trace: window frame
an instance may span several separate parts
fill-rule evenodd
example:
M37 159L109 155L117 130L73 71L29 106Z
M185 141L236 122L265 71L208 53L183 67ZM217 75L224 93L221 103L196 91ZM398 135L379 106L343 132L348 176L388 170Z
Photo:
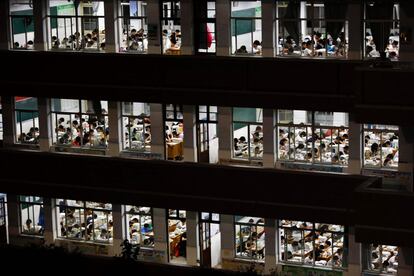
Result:
M149 103L144 103L144 110L148 109L150 114L145 114L143 113L139 115L128 115L124 113L124 108L127 103L132 105L137 102L121 102L121 111L122 135L122 147L123 151L133 151L151 153L151 142L147 144L145 142L145 134L148 133L151 135L151 129L149 132L145 132L147 127L151 128L151 123L146 123L144 119L150 119L151 116L150 105ZM134 120L142 120L142 123L137 123L136 125L137 127L142 126L141 139L142 144L144 147L142 148L132 147L133 143L132 138L133 128L130 124L136 121ZM128 132L128 137L126 137L125 127ZM147 145L150 147L149 152L146 148ZM127 142L129 147L126 146ZM127 123L127 125L124 124ZM128 138L128 142L127 141Z
M110 220L113 224L113 212L112 203L102 203L87 201L80 201L76 200L76 202L80 202L78 206L71 205L67 203L61 205L60 200L66 202L71 199L56 199L55 201L57 225L57 238L63 240L76 241L88 243L99 244L113 244L113 232L111 232L111 236L109 236L109 232ZM108 239L106 240L97 239L96 233L95 232L98 228L95 227L95 222L94 213L99 212L105 213L106 219L106 230L108 234ZM78 224L75 217L75 223L72 225L68 225L68 212L69 208L74 210L72 216L77 210L79 213L79 218L80 222ZM87 229L88 225L86 225L88 218L86 211L91 210L92 228L92 233L89 239L88 238ZM77 224L79 225L80 230L74 237L69 237L67 233L69 227ZM105 205L105 208L99 208L88 206L88 204L96 204L96 203ZM82 237L75 237L78 233L82 236L82 218L85 225L84 228L85 233ZM67 232L63 235L62 233L63 228ZM110 209L106 207L109 204L110 204ZM59 210L64 209L64 213ZM64 214L63 218L61 218L61 214ZM61 225L59 224L65 222Z
M262 9L263 5L262 4L262 0L258 0L238 1L232 0L231 2L230 21L229 25L230 29L231 49L233 49L233 36L235 41L234 48L235 50L231 52L230 56L255 56L255 55L259 56L263 55L261 50L260 53L254 53L253 48L253 42L257 39L254 39L254 31L250 33L251 45L248 47L251 47L251 51L246 53L237 53L238 49L239 49L237 41L237 22L248 21L250 22L251 29L257 26L258 20L260 23L260 30L263 36L263 16L261 11L260 17L256 16L253 17L233 16L233 12L232 9L235 3L244 2L260 2L260 8ZM232 34L234 28L234 37Z
M131 11L128 15L124 14L124 10L123 6L126 5L130 7L131 1L137 2L137 7L141 2L142 6L147 6L147 0L120 0L119 2L121 11L118 17L119 31L119 48L120 52L135 53L139 53L144 54L148 52L148 23L147 8L143 9L144 15L136 16L131 16ZM138 49L130 49L130 43L134 40L130 40L131 24L131 20L139 20L144 31L143 36L142 46L141 48L138 43ZM123 49L122 44L126 31L126 47L127 48ZM145 48L144 40L147 40L147 48ZM137 33L140 30L136 29Z
M330 157L331 162L324 162L320 149L321 141L317 147L314 138L315 133L319 138L322 130L327 130L331 132L331 143L333 143L333 132L338 134L342 131L349 136L349 113L345 112L338 112L343 113L348 117L348 125L337 126L317 123L315 113L324 111L317 111L297 110L300 111L305 111L308 119L310 114L311 123L303 123L295 124L294 122L288 123L280 123L280 111L297 111L295 110L287 110L277 109L275 112L276 118L275 123L276 151L277 161L280 162L299 163L313 165L335 166L340 167L348 167L349 163L349 156L341 161L339 153L340 152L340 144L334 144L331 148L330 145L325 145L327 151L335 148L338 155L338 162L331 161L334 156ZM288 129L288 136L291 132L292 127L294 135L297 128L306 128L306 140L312 139L310 147L308 147L308 143L304 142L306 151L310 150L311 153L315 148L318 149L319 158L312 154L312 159L308 161L305 159L296 159L296 136L293 137L294 144L293 151L294 159L290 158L291 143L291 139L288 137L281 138L279 134L280 129ZM282 159L281 156L280 141L283 139L287 139L288 143L288 152L287 159ZM344 147L348 146L349 151L349 138L344 142ZM328 113L332 113L332 117L335 112L326 112ZM319 133L315 131L319 129Z
M104 122L103 129L104 136L105 142L105 146L102 146L99 142L97 146L93 145L87 145L83 143L83 139L86 133L85 130L91 131L90 125L88 121L92 118L97 118L96 127L93 131L97 133L96 128L101 127L103 126L98 124L98 115L95 111L91 112L85 111L83 107L84 102L89 100L77 99L72 100L77 101L79 112L61 111L56 111L52 109L50 112L50 119L51 125L55 127L51 129L52 141L53 145L57 147L68 148L95 149L99 149L103 150L107 149L108 145L108 135L106 135L106 131L109 126L109 116L108 112L104 113L102 109L100 114ZM58 131L59 123L59 119L64 117L69 116L70 121L71 135L68 139L68 143L60 143L59 141L67 132L65 127L65 133L60 136ZM74 120L78 120L78 133L75 138L73 134L73 126L72 124ZM73 144L77 136L78 138L79 136L81 141L79 146ZM83 125L82 119L85 119L85 123L87 123L89 127L84 128ZM68 100L66 99L54 98L50 100L53 104L53 100ZM107 101L100 101L102 107L102 103ZM86 117L88 120L87 122Z
M254 242L252 238L251 240L252 233L256 232L259 236L258 230L257 232L258 227L263 227L263 231L261 235L266 234L264 229L265 225L265 219L260 217L240 216L234 216L233 222L234 224L234 245L235 249L234 254L236 259L241 259L249 261L264 262L266 255L265 251L266 247L265 240L264 243L263 249L257 250L258 246L259 238L258 236ZM255 254L257 255L250 254L246 256L243 256L244 250L242 253L242 244L238 244L238 241L242 241L242 243L249 241L255 243L256 252L262 251L262 254ZM238 217L242 218L246 218L257 219L256 222L250 223L252 222L244 222L236 221ZM248 238L244 241L242 232L242 228L248 228L250 233ZM240 247L240 255L238 255L238 247ZM240 231L236 231L239 226ZM257 231L253 231L254 228ZM240 236L237 235L239 232Z
M36 230L36 226L39 226L39 223L35 225L35 212L34 207L37 206L39 207L39 221L40 219L40 211L42 207L44 212L44 201L43 197L31 196L19 195L18 197L19 215L19 226L20 224L19 230L19 234L22 235L39 237L43 237L45 229L44 226L40 225L42 227L38 230ZM32 232L29 230L25 230L25 222L22 221L23 219L22 215L24 211L24 209L27 209L27 216L29 220L30 218L32 222L32 226L35 231L36 232ZM34 208L32 210L32 214L30 214L30 208ZM22 199L24 196L25 200ZM22 206L25 205L25 207ZM44 213L43 214L44 217Z
M48 51L83 51L87 52L89 51L100 52L105 50L101 46L102 42L100 38L101 33L105 28L105 15L84 15L84 8L89 8L93 2L99 2L105 6L104 0L81 0L78 7L75 6L74 2L72 2L75 13L75 15L52 15L50 12L50 8L48 9L47 16L49 23ZM85 25L88 24L92 24L92 22L96 24L98 31L97 39L96 43L96 47L87 47L87 44L83 45L83 40L87 33L85 33ZM72 35L76 36L75 35L79 32L79 38L74 37L76 39L72 46L68 45L64 48L60 47L61 42L64 38L68 38ZM64 34L63 38L60 37L59 32L59 20L63 20L64 24ZM54 46L52 39L53 35L55 29L56 36L59 43L56 49ZM70 23L70 34L67 34L67 21L71 22ZM56 22L56 28L52 30L53 23L51 22ZM101 27L100 21L103 22L104 27L101 31ZM82 15L80 15L80 11L82 8ZM80 4L88 4L85 6ZM104 36L103 40L106 38Z
M17 100L15 96L13 99L14 103L13 107L13 111L15 115L15 119L16 127L18 127L18 131L16 131L15 136L15 144L22 145L30 145L39 146L39 111L38 98L32 98L36 100L36 109L34 109L18 108L16 103L18 102L18 98ZM32 124L31 128L34 128L35 133L33 134L36 135L30 139L35 139L32 141L25 142L21 140L23 138L22 134L26 135L23 137L27 137L25 132L24 134L23 129L23 123L24 121L28 121L31 120ZM22 120L22 114L31 114L29 120ZM36 118L37 120L37 126L36 123ZM36 132L36 128L38 129ZM20 136L21 138L18 137Z
M386 142L382 137L384 132L392 133L398 137L397 149L393 156L397 153L399 157L399 142L400 130L399 126L391 125L381 125L373 124L374 127L370 128L369 125L371 124L364 124L363 127L361 143L362 142L361 148L362 150L362 157L363 161L362 164L364 169L369 169L392 170L398 170L399 166L399 159L396 166L384 166L384 160L387 158L383 154L383 149L382 144L377 146L379 146L379 154L380 160L379 165L372 165L366 164L366 159L365 152L366 148L365 143L365 137L367 136L367 132L375 133L377 135L379 134L380 138L379 143ZM392 127L396 127L398 129L393 129Z
M155 246L154 237L154 229L153 208L151 207L146 207L144 208L149 208L149 213L144 213L146 212L139 209L143 207L144 206L126 205L125 208L125 212L124 214L126 226L125 228L126 232L126 236L132 245L137 246L141 247L140 248L153 250ZM150 217L152 226L152 230L153 234L152 235L153 241L150 245L146 245L144 244L142 236L146 236L142 231L142 222L141 220L143 216L148 217ZM131 239L132 231L131 226L129 226L130 220L133 217L135 217L138 216L139 226L139 232L140 240L136 243ZM136 211L132 210L132 206L138 209L140 211ZM130 207L130 210L128 211L127 207ZM151 234L147 236L151 237ZM130 219L127 217L130 216Z
M232 124L231 128L232 132L232 157L230 157L234 160L245 160L251 162L259 162L263 161L264 150L264 146L262 143L262 151L263 152L259 153L259 157L256 157L252 156L252 143L253 143L251 135L252 135L256 132L255 131L251 132L251 126L256 127L260 126L262 130L261 133L262 137L259 138L259 139L264 137L263 120L260 123L256 118L256 122L252 121L248 121L234 120L234 108L232 108ZM247 147L248 156L246 157L240 157L236 156L235 150L234 139L238 138L234 136L235 132L235 124L241 124L245 125L246 128L247 126L247 131L248 137L246 137ZM263 108L255 108L251 108L256 110L260 109L261 111L262 117L263 119ZM241 150L242 152L243 154L243 150ZM259 135L260 137L260 132Z
M348 232L346 226L342 225L323 223L310 222L298 221L291 221L299 223L302 222L312 225L312 228L305 228L297 227L297 224L289 226L284 226L282 222L287 220L277 220L278 230L278 250L279 252L278 257L278 261L286 265L296 265L306 267L318 268L322 268L339 271L345 270L347 267L347 249L348 245L347 234ZM337 253L334 253L335 248L342 250L341 266L335 266L332 262L332 266L328 266L326 261L326 265L316 265L316 245L315 239L314 232L321 232L320 228L316 227L316 223L320 226L325 225L332 225L339 226L342 231L324 230L323 233L330 233L332 242L330 247L331 251L331 259ZM291 231L293 234L293 231L300 232L302 242L300 251L301 251L301 262L289 261L288 254L283 254L284 258L282 260L282 252L290 252L288 249L288 244L290 244L286 242L286 235L287 231ZM305 232L309 232L312 236L312 250L305 254L305 248L304 244ZM342 246L335 246L333 239L334 235L341 237L342 235ZM310 252L312 252L312 265L305 263L305 255ZM281 241L282 233L285 240L283 246Z
M179 104L163 104L164 134L164 139L165 157L167 160L169 159L168 154L168 142L166 141L167 133L165 127L168 126L167 123L173 123L184 124L184 109L183 105ZM183 160L184 158L184 152L182 149L182 152L181 157L180 155L178 159L174 156L172 160ZM184 127L183 130L183 138L181 142L182 146L183 146L184 141L185 137ZM172 118L168 118L167 116L168 112L172 113ZM172 136L172 126L170 130ZM167 109L171 106L173 108L169 109ZM181 114L182 118L180 118L179 114Z

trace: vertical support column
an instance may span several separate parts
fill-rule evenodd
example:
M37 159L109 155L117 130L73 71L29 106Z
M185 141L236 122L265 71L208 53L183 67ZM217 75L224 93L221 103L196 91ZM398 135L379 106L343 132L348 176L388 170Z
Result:
M153 213L154 235L154 255L159 257L158 261L161 263L168 263L168 241L167 230L168 232L167 226L168 228L166 217L166 210L159 208L153 208Z
M220 137L219 148L219 163L224 163L228 162L231 158L232 150L231 132L232 128L232 107L218 107L218 136Z
M117 156L119 155L121 150L122 150L122 141L123 143L121 136L122 131L121 120L121 103L119 102L113 101L109 101L108 104L108 115L109 127L110 131L108 145L108 155L113 156Z
M272 0L262 0L262 56L267 57L273 57L275 52L274 46L275 46L274 24L276 7L276 2Z
M348 240L348 252L347 256L348 260L348 269L344 274L344 276L361 275L362 270L361 261L361 244L356 242L355 239L354 227L349 227Z
M197 145L196 140L197 142L196 135L196 117L195 106L191 105L183 105L184 112L183 116L184 128L184 160L190 162L197 162Z
M274 119L274 113L273 109L263 109L263 167L268 168L274 168L275 164L275 142Z
M362 40L366 31L362 29L363 27L362 21L363 3L362 1L356 2L358 1L350 1L348 4L347 19L349 20L348 27L348 42L349 40L348 49L348 59L352 59L359 60L362 58Z
M39 145L40 151L45 151L45 152L49 151L51 146L52 146L52 129L50 117L51 107L51 103L49 98L46 98L42 97L38 99L39 121Z
M105 0L104 4L105 24L105 52L117 52L117 45L119 45L117 37L118 39L119 37L118 30L116 27L117 20L118 14L118 1L114 0Z
M154 103L150 103L151 123L151 153L156 154L161 156L160 159L165 159L165 129L163 112L162 107L163 109L163 104ZM185 141L185 136L184 139Z
M124 233L125 233L124 229L123 210L123 206L119 204L112 204L112 208L113 228L113 237L112 252L109 253L110 256L117 256L121 255L122 251L121 245L124 239Z
M196 266L198 265L197 260L197 253L198 248L197 244L198 238L197 239L198 231L198 213L193 211L187 211L186 214L187 220L186 218L187 232L187 248L186 246L187 253L186 251L187 259L187 264L192 266Z
M411 12L411 16L409 16L410 12L406 12L410 10L412 11L414 9L414 5L411 1L407 1L405 2L401 2L400 5L400 33L402 28L406 27L408 31L411 31L412 26L414 26L414 18ZM400 37L399 46L399 60L402 61L406 62L410 62L414 61L414 44L411 40L411 42L405 42ZM413 34L406 33L405 35L412 36ZM400 34L403 35L405 34Z
M413 185L414 153L414 149L413 145L414 141L414 132L412 129L412 127L400 126L399 137L399 162L398 166L399 176L398 174L400 185L405 186L408 191L413 192Z
M231 35L230 31L231 31L230 25L231 7L231 0L220 0L216 2L216 43L217 47L216 52L217 56L229 56L231 49Z
M161 27L160 22L161 24L160 11L160 1L156 0L147 0L147 7L148 29L148 54L161 54Z
M182 38L181 53L184 55L193 55L194 53L194 14L193 1L191 0L181 0L181 28Z
M0 1L0 50L8 50L10 46L11 36L10 38L11 33L10 29L9 8L9 1Z
M398 271L397 275L400 276L413 276L413 248L402 247L399 249L398 258Z
M56 218L55 205L52 203L53 199L49 198L43 198L44 217L45 217L44 221L45 221L44 237L45 245L50 245L54 243L55 237L55 229L59 228L55 227L56 223L55 224Z
M3 127L3 144L4 148L13 146L15 142L16 124L15 114L14 110L15 108L15 104L14 97L12 96L2 96L2 105Z
M18 196L15 194L7 194L7 198L8 218L8 228L9 240L10 244L18 244L19 242L20 228L19 224L19 220L20 214L19 216Z
M265 259L265 269L264 274L268 275L269 274L276 270L277 261L276 242L276 233L277 227L275 219L267 218L265 220L265 250L266 254Z
M362 159L362 148L361 150L362 143L361 138L362 140L362 125L350 119L349 124L349 158L347 172L349 173L356 174L360 174L361 172L361 168L363 160Z
M48 22L47 18L48 4L48 0L35 0L33 2L34 28L34 49L41 51L46 51L47 49L48 36L47 27Z
M300 32L300 37L299 39L303 41L305 36L307 35L307 21L303 20L301 20L300 25L301 27ZM307 18L307 14L306 1L301 1L300 4L300 15L299 13L300 18ZM299 40L297 43L299 44Z
M235 255L234 240L235 240L234 233L234 219L233 215L227 215L221 214L220 217L220 222L221 244L222 267L223 269L227 269L227 268L231 269L231 267L227 267L227 264L233 260Z

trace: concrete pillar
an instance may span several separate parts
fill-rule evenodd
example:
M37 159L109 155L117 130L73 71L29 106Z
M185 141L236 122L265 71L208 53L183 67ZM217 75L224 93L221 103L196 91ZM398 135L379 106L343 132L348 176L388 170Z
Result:
M223 269L226 269L226 260L231 262L234 258L235 254L235 247L234 242L235 244L234 223L234 216L232 215L227 215L221 214L220 217L220 222L221 244L221 252Z
M195 106L189 105L185 105L183 108L184 115L183 113L184 135L184 160L190 162L197 162L197 141L196 137L197 133L196 128L196 110Z
M56 225L54 221L56 218L55 204L53 204L53 199L49 198L43 198L44 215L45 219L44 233L44 237L45 245L50 245L54 243L56 236L56 232L58 228L54 226Z
M114 101L108 101L108 116L110 135L109 133L108 150L108 155L113 156L119 156L120 152L122 149L122 140L121 136L122 132L122 128L121 121L122 121L121 114L121 103Z
M265 220L265 254L266 252L265 259L265 267L264 274L266 275L271 273L276 270L277 260L276 239L277 227L275 219L267 218Z
M150 103L151 123L151 153L160 155L162 157L159 159L165 159L165 129L163 111L163 105L156 103ZM184 139L185 141L185 136Z
M11 35L10 27L9 10L9 1L0 1L0 50L8 50L10 47L10 43L11 39L10 35Z
M218 137L220 137L219 150L219 163L224 163L228 162L231 158L232 150L232 140L231 142L232 135L231 131L232 131L232 107L218 107Z
M274 113L273 109L263 109L263 167L268 168L274 168L275 166L275 155L276 151L275 146L275 137L274 124L275 126L274 117Z
M168 227L166 217L166 210L159 208L153 208L153 214L154 236L154 256L155 256L154 260L163 263L168 263L168 251L167 249L169 245L168 240L167 231L168 233Z
M51 113L51 102L49 98L46 98L42 97L38 99L39 122L39 145L40 151L45 151L45 152L49 151L51 146L52 146L52 131L53 127L51 125L50 115Z
M407 12L408 10L412 11L414 9L414 5L411 1L407 1L400 4L400 35L405 31L405 35L413 36L412 30L412 26L414 26L414 17L407 14L412 14L412 12ZM399 47L399 60L405 62L410 62L414 61L414 44L411 37L411 42L406 42L400 38Z
M187 240L186 254L187 258L187 264L193 266L197 266L198 264L197 260L198 246L198 213L193 211L187 211L186 214L187 220L186 218Z
M10 147L14 145L16 140L15 138L16 128L16 122L14 108L15 110L15 104L14 97L12 96L2 96L2 105L3 127L3 147Z
M230 25L231 5L231 0L217 0L216 3L216 52L217 56L229 56L231 49L231 29Z
M299 40L297 43L299 44L299 41L303 41L305 36L307 35L307 21L305 20L301 20L300 23L300 35ZM301 1L300 4L300 12L299 17L302 18L306 18L308 17L306 5L306 1ZM310 14L309 17L313 16L313 14Z
M160 5L158 0L147 0L147 7L148 29L148 54L161 54L161 28L160 21L161 23L160 16ZM152 139L153 141L153 136Z
M119 45L118 41L119 37L117 25L118 9L118 3L120 3L116 0L105 0L104 4L105 24L105 52L117 52L118 47L116 46Z
M349 138L349 156L348 167L346 172L354 174L361 174L361 168L363 163L362 154L362 140L363 125L351 120L349 122L349 130L348 134Z
M413 276L413 248L402 247L400 249L399 247L398 258L398 270L397 275L400 276Z
M355 239L354 227L349 227L348 240L348 251L347 258L348 270L344 271L344 276L362 275L361 274L362 271L361 244L356 242Z
M7 194L8 222L8 228L9 240L10 244L14 244L18 243L19 238L20 234L20 227L19 218L20 218L18 202L18 196L14 194Z
M110 251L108 255L111 256L120 256L122 252L122 248L121 245L124 239L125 239L124 235L126 232L124 228L123 211L123 206L119 204L112 204L112 208L113 230L113 244L112 249L110 246Z
M270 0L262 0L262 56L267 57L273 57L275 53L275 48L274 50L275 44L274 25L276 6L276 1Z
M48 10L49 5L47 0L34 0L33 3L34 28L34 50L45 51L49 48L47 46L48 40L48 20L47 16Z
M399 133L399 159L398 168L399 174L398 176L400 185L406 187L407 191L413 191L413 180L414 158L414 149L413 145L414 141L414 132L412 131L412 127L401 126Z
M193 0L181 0L181 15L180 19L181 25L182 40L181 49L181 53L184 55L194 55L194 15Z
M358 1L350 1L348 4L347 16L348 22L348 59L352 59L359 60L362 58L362 44L365 34L365 30L363 30L362 21L363 4L362 1L356 2Z

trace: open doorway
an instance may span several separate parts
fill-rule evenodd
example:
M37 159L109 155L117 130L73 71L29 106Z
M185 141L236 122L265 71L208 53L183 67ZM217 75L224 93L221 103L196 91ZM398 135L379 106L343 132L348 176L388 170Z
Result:
M204 105L198 106L197 117L197 135L198 161L201 163L209 163L213 164L218 163L218 158L219 140L217 134L217 125L218 121L217 106L209 106Z
M199 235L200 262L201 266L209 268L221 268L221 244L220 221L220 217L218 213L213 213L201 212L199 222Z

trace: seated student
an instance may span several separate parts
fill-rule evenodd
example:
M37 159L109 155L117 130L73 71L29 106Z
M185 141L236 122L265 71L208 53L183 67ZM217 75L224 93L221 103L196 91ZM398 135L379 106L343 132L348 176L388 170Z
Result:
M238 49L236 50L235 54L246 54L248 53L247 50L246 46L244 45L243 45Z
M262 53L262 48L261 43L257 40L256 39L253 43L253 50L252 48L253 54L261 55Z

